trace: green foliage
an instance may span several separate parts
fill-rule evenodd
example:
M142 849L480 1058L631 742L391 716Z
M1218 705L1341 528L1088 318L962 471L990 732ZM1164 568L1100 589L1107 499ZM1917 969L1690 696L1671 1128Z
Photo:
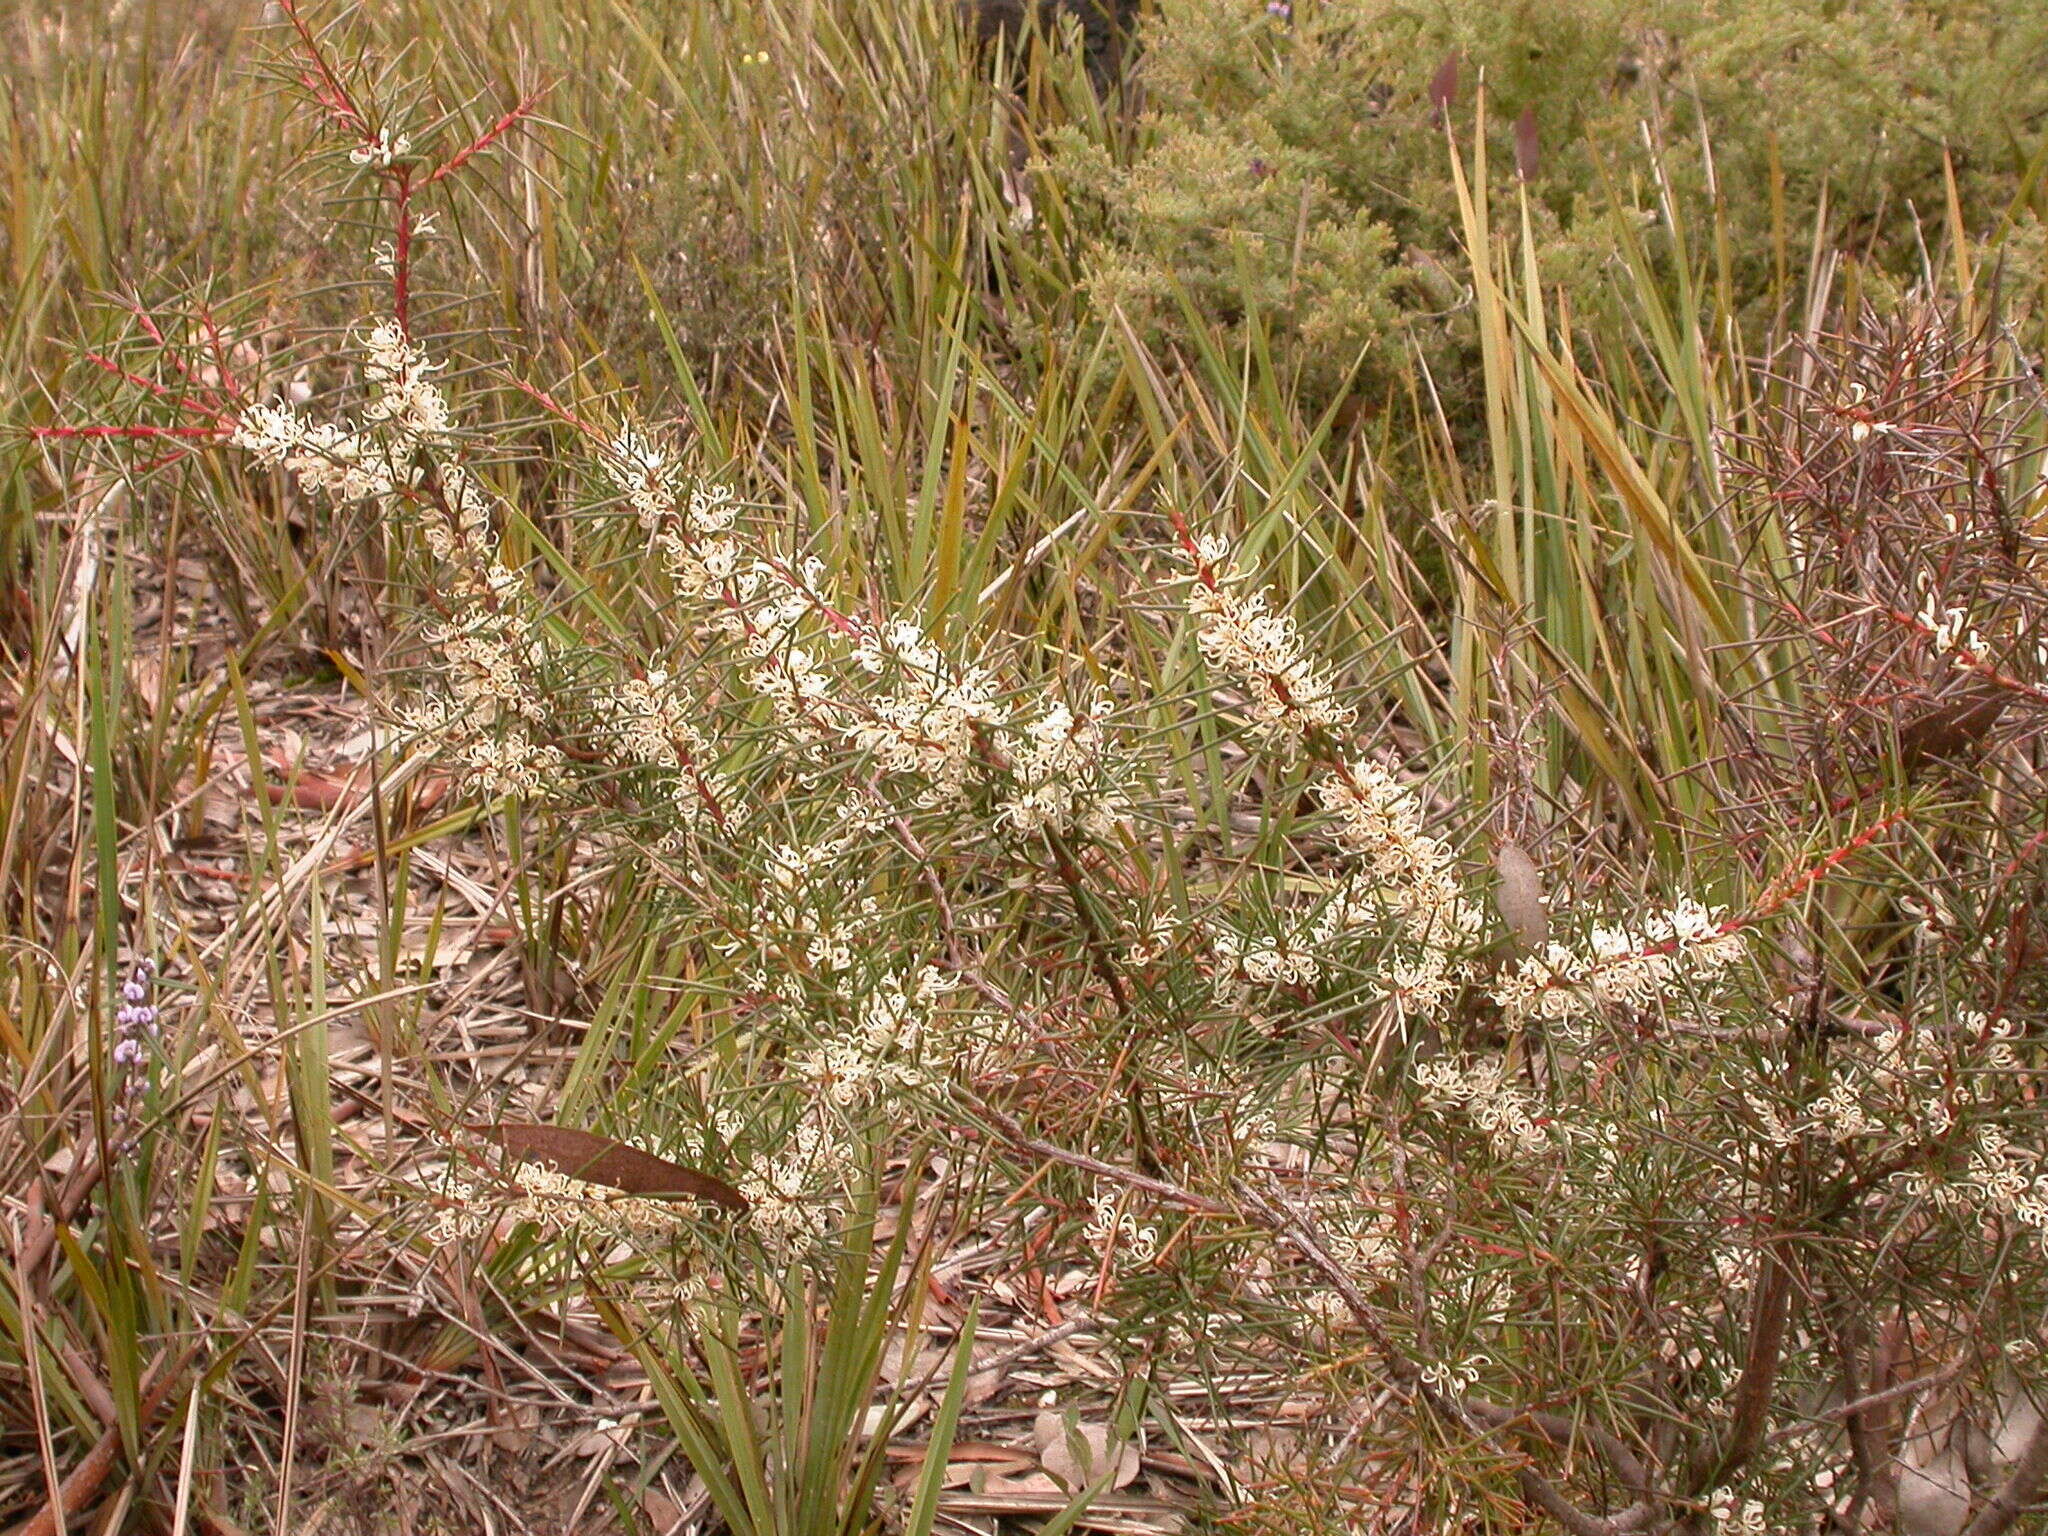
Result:
M894 1238L877 1241L871 1194L845 1233L847 1240L817 1279L801 1266L784 1277L780 1309L771 1304L762 1319L765 1370L779 1390L764 1395L751 1388L741 1359L751 1346L741 1305L705 1295L660 1309L666 1317L630 1316L610 1300L601 1305L608 1322L636 1350L680 1446L704 1479L712 1503L731 1536L855 1536L873 1529L891 1492L886 1481L888 1441L917 1392L934 1382L914 1379L908 1362L897 1362L898 1390L889 1390L885 1356L907 1336L890 1328L919 1309L916 1297L928 1279L929 1253L903 1272L910 1222L899 1223ZM896 1527L907 1536L931 1536L949 1449L957 1426L975 1338L971 1311L958 1337L934 1418L931 1455L916 1482L912 1503ZM879 1415L870 1423L871 1404L880 1392Z
M1207 320L1270 338L1311 392L1325 394L1370 350L1365 387L1382 393L1400 378L1412 348L1452 368L1472 329L1445 257L1459 231L1444 145L1446 123L1467 134L1477 82L1484 81L1491 163L1500 182L1516 175L1519 123L1542 274L1580 310L1609 312L1617 220L1683 220L1715 231L1729 305L1765 314L1786 300L1787 265L1816 229L1898 272L1917 267L1916 223L1939 219L1945 205L1944 152L1952 157L1966 225L1981 232L2006 217L2039 224L2048 138L2048 17L2037 8L2000 5L1667 0L1488 6L1396 0L1305 0L1284 17L1254 0L1163 0L1144 30L1140 131L1128 152L1070 127L1052 138L1050 170L1093 210L1086 264L1092 293L1168 337L1185 334L1184 302Z

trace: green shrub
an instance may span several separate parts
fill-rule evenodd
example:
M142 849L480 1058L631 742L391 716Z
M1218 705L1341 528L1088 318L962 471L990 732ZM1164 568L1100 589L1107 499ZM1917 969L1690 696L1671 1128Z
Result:
M1239 330L1256 317L1306 384L1327 391L1371 348L1367 381L1384 386L1400 374L1410 342L1441 352L1460 339L1458 289L1441 263L1457 243L1457 208L1444 145L1445 120L1468 138L1479 80L1485 83L1489 163L1497 181L1515 177L1521 137L1546 280L1566 285L1583 307L1600 308L1619 215L1651 222L1672 213L1694 228L1722 223L1725 296L1740 308L1772 304L1819 222L1833 241L1903 270L1920 262L1914 221L1939 221L1946 203L1944 151L1952 158L1965 223L1982 230L2020 199L2037 198L2048 90L2048 11L1985 4L1793 3L1789 0L1591 0L1570 6L1306 0L1287 15L1256 0L1162 0L1144 35L1141 132L1128 155L1071 127L1053 135L1048 167L1087 212L1088 278L1095 297L1168 334L1186 324L1182 296L1205 321Z

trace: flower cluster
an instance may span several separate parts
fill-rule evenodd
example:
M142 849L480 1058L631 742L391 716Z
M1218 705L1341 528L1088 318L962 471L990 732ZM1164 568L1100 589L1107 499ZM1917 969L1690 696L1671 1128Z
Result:
M806 1002L805 977L832 984L855 969L863 942L875 933L882 914L876 896L859 890L858 855L868 846L862 802L842 802L839 828L800 842L768 842L760 848L762 875L742 932L720 946L742 964L742 979L757 990L801 1008Z
M1565 1020L1606 1007L1648 1008L1705 985L1735 965L1747 951L1742 928L1718 910L1684 898L1669 911L1636 926L1595 925L1583 951L1553 943L1503 975L1494 990L1495 1001L1509 1019Z
M435 444L445 443L452 434L452 418L446 397L430 378L440 365L431 363L395 320L385 320L374 327L363 342L365 352L364 377L374 391L363 412L366 420L390 425L402 439Z
M1338 842L1361 866L1336 891L1318 919L1317 938L1324 945L1362 929L1391 935L1397 942L1381 962L1375 981L1377 990L1405 1017L1427 1018L1441 1013L1464 978L1464 961L1480 935L1484 920L1478 908L1465 897L1449 845L1424 831L1422 807L1414 791L1376 764L1342 763L1318 785L1322 803L1334 815Z
M815 1254L829 1241L844 1166L836 1141L817 1117L806 1117L793 1127L777 1155L752 1161L735 1181L749 1203L748 1226L767 1251L785 1262ZM730 1145L739 1139L743 1131L736 1117L724 1112L718 1117L720 1132Z
M1020 743L1014 759L1006 759L999 741L1012 727L996 676L986 666L957 663L917 624L903 617L875 623L837 610L823 592L824 566L814 558L786 559L745 545L737 533L737 502L727 489L688 484L676 460L654 437L636 426L614 437L603 456L608 473L658 547L680 595L706 605L710 627L738 648L747 684L768 702L792 744L808 748L814 759L830 746L867 759L888 779L911 784L910 805L927 810L959 806L971 789L1011 769L1016 780L1005 818L1028 830L1098 818L1087 781L1098 769L1102 745L1099 725L1056 708L1014 732Z
M1764 1502L1753 1498L1738 1501L1732 1491L1725 1487L1714 1490L1709 1502L1709 1513L1716 1536L1771 1536L1771 1527L1766 1518Z
M146 958L135 963L120 989L120 1005L114 1015L113 1042L110 1053L115 1079L109 1114L117 1145L132 1145L138 1129L134 1123L149 1085L151 1055L162 1037L161 1014L152 997L157 972L153 961Z
M599 710L616 755L625 761L654 771L676 820L663 842L672 851L684 837L707 821L722 823L729 831L743 812L743 802L715 766L713 750L693 721L700 709L668 671L658 668L624 682L615 694L600 700Z
M1428 1097L1461 1110L1488 1135L1498 1156L1509 1159L1546 1153L1554 1148L1551 1130L1538 1121L1523 1090L1508 1079L1502 1060L1493 1058L1462 1067L1452 1061L1441 1059L1420 1064L1415 1070L1415 1081Z
M1964 609L1952 607L1945 610L1939 608L1934 597L1930 594L1916 619L1926 634L1933 650L1943 654L1957 652L1958 666L1969 667L1973 658L1983 658L1986 648L1983 637L1972 627L1970 617Z
M1967 1185L1976 1191L1985 1210L2008 1216L2032 1228L2044 1241L2048 1241L2048 1174L2028 1172L2041 1164L2041 1155L2037 1150L2015 1146L2007 1134L1995 1126L1979 1127L1969 1161Z
M337 423L305 422L290 405L258 402L248 407L238 418L229 443L250 453L264 468L280 470L292 477L304 492L345 504L367 498L389 499L410 478L405 466L391 456L386 447Z
M354 164L381 170L387 169L412 155L412 145L408 136L401 132L395 133L387 127L377 131L374 137L350 150L349 159Z
M668 447L644 429L630 425L605 444L599 460L616 489L625 497L643 531L651 538L680 594L695 602L729 593L743 565L742 549L734 533L741 506L729 487L690 477Z
M255 402L242 411L230 433L229 443L252 454L261 465L290 474L305 491L343 504L371 497L386 502L422 487L423 474L411 451L421 445L445 446L453 429L446 398L430 377L435 369L394 320L375 325L360 342L364 352L363 375L372 390L362 412L369 427L358 432L345 421L307 421L288 403ZM447 491L449 502L473 516L482 510L479 492L465 475L460 486Z
M456 453L452 411L433 375L438 370L396 321L386 319L360 337L367 393L361 431L342 421L308 421L287 404L256 403L244 410L229 438L263 465L292 475L304 491L341 503L373 498L390 520L416 527L441 570L437 584L441 614L424 636L441 666L425 694L400 714L408 733L452 756L469 771L487 796L527 799L548 795L564 779L565 757L543 730L551 690L545 680L554 660L527 581L500 560L494 525L495 497Z
M926 1050L943 1056L946 1042L934 1025L934 1008L957 984L956 979L928 966L912 980L892 972L864 993L853 1026L793 1058L794 1074L814 1085L822 1101L843 1112L867 1108L890 1096L927 1087L932 1079L921 1058Z
M1964 1112L1988 1106L1989 1096L2018 1075L2022 1068L2014 1043L2019 1029L2012 1019L1991 1019L1977 1010L1960 1010L1947 1030L1928 1023L1894 1022L1871 1037L1866 1048L1845 1047L1834 1057L1832 1074L1824 1091L1788 1122L1777 1107L1747 1093L1768 1141L1783 1146L1809 1134L1841 1147L1871 1137L1889 1136L1935 1145L1947 1138Z
M1475 1354L1457 1361L1435 1361L1425 1364L1421 1370L1421 1379L1439 1392L1454 1396L1462 1396L1479 1381L1485 1368L1492 1364L1490 1357L1484 1354Z
M1339 844L1365 862L1368 872L1386 883L1446 882L1449 878L1450 858L1444 844L1424 832L1422 808L1415 792L1377 764L1361 761L1344 765L1321 781L1318 794L1333 816Z
M1900 1173L1893 1182L1905 1193L1926 1198L1932 1205L1951 1216L1965 1220L2004 1218L2031 1229L2038 1241L2048 1248L2048 1172L2038 1172L2044 1160L2040 1150L2016 1145L2002 1128L1988 1124L1979 1126L1970 1144L1965 1172L1954 1181L1939 1181L1918 1168Z
M1077 830L1096 837L1109 837L1128 802L1120 789L1106 781L1108 763L1102 717L1108 702L1098 694L1087 713L1076 715L1063 700L1052 700L1037 718L1018 727L1010 759L1011 785L997 807L997 819L1023 834Z
M1188 556L1195 569L1187 600L1202 655L1209 668L1233 680L1246 693L1245 714L1254 737L1288 752L1296 751L1313 736L1342 733L1354 723L1355 711L1337 697L1327 671L1311 658L1295 624L1287 614L1270 611L1264 593L1241 591L1246 579L1231 564L1227 544L1207 537L1195 542Z
M1215 964L1214 993L1218 1006L1235 1007L1251 989L1311 987L1320 980L1324 970L1319 955L1307 945L1261 934L1248 934L1220 924L1210 932L1210 948Z
M1467 961L1484 927L1483 913L1466 897L1450 845L1423 830L1423 808L1416 792L1375 763L1340 761L1318 781L1318 797L1333 816L1333 830L1343 857L1336 879L1319 874L1299 883L1313 903L1305 919L1281 937L1242 932L1224 919L1213 924L1210 936L1218 1001L1230 1006L1252 987L1313 987L1332 972L1362 964L1367 986L1403 1020L1439 1016L1467 979Z
M1112 1188L1099 1191L1091 1203L1089 1219L1084 1228L1083 1237L1089 1252L1101 1255L1120 1270L1129 1271L1139 1269L1152 1262L1158 1251L1159 1233L1156 1225L1140 1223L1128 1208L1127 1197L1120 1191Z
M917 803L928 808L960 801L969 781L986 773L986 763L979 761L984 734L1007 719L993 676L982 666L954 666L916 624L898 621L863 632L853 654L856 664L873 676L888 676L896 686L848 710L850 743L873 758L884 771L918 781Z
M1387 1212L1372 1207L1325 1214L1319 1236L1324 1248L1355 1280L1368 1281L1389 1278L1399 1274L1404 1257L1395 1221Z
M492 1189L458 1177L449 1178L440 1191L440 1209L428 1236L437 1244L473 1239L494 1230L500 1223L531 1224L543 1238L562 1238L585 1242L607 1251L623 1243L637 1250L674 1243L688 1236L695 1214L688 1202L643 1198L570 1176L538 1163L520 1160L509 1168L510 1189Z

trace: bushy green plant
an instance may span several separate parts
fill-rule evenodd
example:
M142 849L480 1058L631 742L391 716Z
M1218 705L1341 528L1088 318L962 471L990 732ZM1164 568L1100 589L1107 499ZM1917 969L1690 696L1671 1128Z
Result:
M1465 131L1482 80L1495 174L1527 178L1544 272L1585 309L1602 309L1615 239L1610 220L1679 217L1719 233L1735 306L1782 303L1788 249L1822 237L1902 270L1918 265L1915 221L1937 218L1945 204L1944 155L1951 157L1966 223L1978 230L2007 214L2037 220L2048 108L2048 23L2039 12L1992 4L1792 3L1782 0L1489 6L1312 0L1288 8L1249 0L1163 0L1147 22L1138 76L1143 128L1130 151L1070 128L1053 137L1049 169L1094 215L1083 223L1092 293L1164 335L1179 335L1191 318L1270 332L1289 369L1325 395L1370 350L1367 387L1383 391L1415 347L1438 358L1470 336L1444 256L1459 219L1443 150L1447 122Z

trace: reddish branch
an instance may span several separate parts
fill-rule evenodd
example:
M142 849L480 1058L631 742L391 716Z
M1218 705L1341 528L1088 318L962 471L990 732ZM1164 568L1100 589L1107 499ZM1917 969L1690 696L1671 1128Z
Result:
M2002 1487L1963 1531L1960 1536L1998 1536L2014 1525L2048 1478L2048 1416L2038 1423L2027 1446Z
M457 172L474 156L488 149L515 126L530 116L541 98L552 86L542 86L509 110L487 130L433 171L419 181L418 188L429 186Z
M221 427L145 425L118 426L104 425L60 425L32 426L30 436L43 439L111 439L140 440L168 438L217 441L226 439L230 429Z
M124 1439L120 1424L109 1424L91 1448L54 1491L54 1495L14 1536L62 1536L74 1517L91 1505L118 1461ZM145 1373L137 1414L138 1429L149 1432L183 1371L183 1359L171 1367L168 1349L160 1352Z
M411 336L410 317L412 248L417 228L411 204L417 192L459 172L477 155L486 151L529 116L549 87L544 86L512 107L474 139L426 175L418 177L410 161L370 162L389 188L392 204L393 238L393 315L402 332ZM280 0L284 12L296 33L309 67L301 76L303 85L343 131L357 140L359 147L380 158L388 154L388 144L374 131L369 117L347 87L298 9L297 0Z

